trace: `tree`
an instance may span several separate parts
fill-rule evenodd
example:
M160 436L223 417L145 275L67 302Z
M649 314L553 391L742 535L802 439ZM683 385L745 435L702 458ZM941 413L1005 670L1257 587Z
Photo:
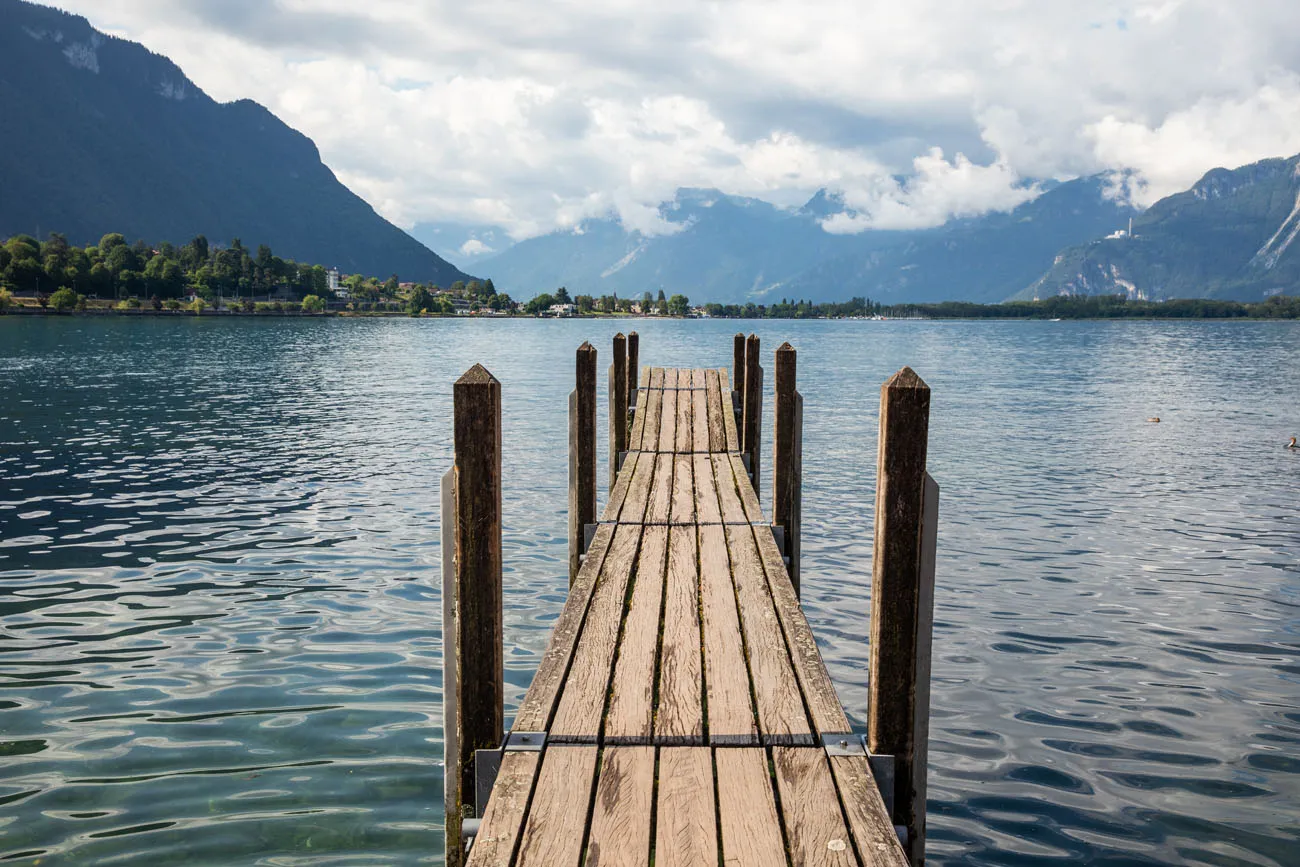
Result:
M660 289L658 292L657 302L665 302L666 300L664 289Z
M84 296L80 296L70 288L64 287L51 294L48 301L49 306L58 311L65 311L73 309L77 306L78 302Z
M13 303L13 297L9 290L0 287L0 313L5 312Z
M407 309L410 314L417 314L429 310L434 306L434 298L423 285L417 285L411 293Z
M556 298L548 293L542 293L530 300L524 307L525 312L534 315L536 315L549 309L553 304L557 303Z
M568 292L566 287L560 287L554 294L554 303L561 304L568 304L573 303Z
M643 292L642 303L642 311L648 311L652 302L652 295L649 291Z
M305 313L323 313L326 308L326 302L320 297L313 294L309 294L302 299L302 308Z
M686 316L689 312L689 301L686 295L679 294L675 294L667 301L667 307L670 314L676 316Z

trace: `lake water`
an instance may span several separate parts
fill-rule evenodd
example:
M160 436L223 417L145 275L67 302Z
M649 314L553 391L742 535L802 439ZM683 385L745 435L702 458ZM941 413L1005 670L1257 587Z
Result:
M450 465L450 384L476 361L504 382L507 710L521 700L566 594L567 399L576 344L590 338L606 366L615 323L582 321L0 319L0 859L26 864L405 864L441 862L441 724L438 478ZM907 363L933 386L930 470L942 486L931 737L929 861L936 865L1054 863L1300 865L1300 455L1282 447L1300 428L1300 323L752 322L639 322L643 363L729 366L733 332L757 327L766 356L785 338L796 344L805 406L804 605L854 725L865 720L878 386Z

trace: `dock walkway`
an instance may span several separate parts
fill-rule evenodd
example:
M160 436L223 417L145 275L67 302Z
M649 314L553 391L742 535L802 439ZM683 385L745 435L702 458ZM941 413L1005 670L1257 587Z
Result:
M472 867L605 867L609 865L904 865L908 863L861 744L842 709L746 466L728 370L642 368L626 453L540 665L507 738L487 807L465 860Z

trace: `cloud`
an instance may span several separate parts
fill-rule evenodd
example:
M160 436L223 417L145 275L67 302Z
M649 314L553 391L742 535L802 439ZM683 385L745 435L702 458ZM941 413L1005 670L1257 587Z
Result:
M469 4L444 0L144 0L55 0L100 27L166 54L217 99L254 98L312 138L339 177L390 219L404 226L433 221L502 226L517 239L612 213L646 234L676 231L657 208L681 186L712 187L790 207L824 186L841 191L852 211L826 224L831 231L930 225L958 216L1011 207L1035 191L1028 181L1102 172L1124 173L1124 188L1141 204L1187 185L1209 169L1300 150L1300 5L1292 0L1084 0L1071 4L1012 0L726 0L706 5L693 0L481 0Z
M477 239L472 238L460 246L459 251L460 254L467 257L474 257L481 256L495 252L494 249L483 242Z

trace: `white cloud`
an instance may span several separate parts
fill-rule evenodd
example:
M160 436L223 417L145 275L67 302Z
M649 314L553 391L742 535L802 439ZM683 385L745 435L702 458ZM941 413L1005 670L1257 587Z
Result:
M459 251L461 255L474 257L480 256L495 252L493 248L478 239L472 238L460 246Z
M1073 4L1026 0L731 0L703 5L694 0L483 0L470 4L441 0L185 0L56 0L59 5L172 58L217 99L254 98L315 140L335 173L387 217L405 226L427 220L503 226L517 238L614 212L643 233L673 231L656 208L681 186L711 187L793 206L823 185L842 190L854 212L827 225L837 231L936 224L952 216L1012 207L1026 196L1025 180L1127 170L1136 199L1144 203L1189 184L1209 168L1300 151L1300 4L1290 0L1085 0Z

